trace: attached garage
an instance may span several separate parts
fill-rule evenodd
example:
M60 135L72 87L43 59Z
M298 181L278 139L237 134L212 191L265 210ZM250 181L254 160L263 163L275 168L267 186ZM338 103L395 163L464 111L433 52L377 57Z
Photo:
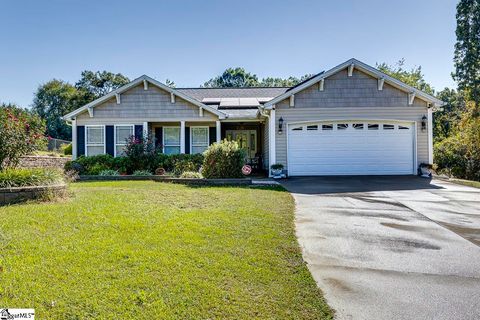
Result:
M339 175L406 175L415 173L415 127L414 122L407 122L368 120L343 121L325 121L302 123L289 123L287 130L287 158L288 172L290 176Z

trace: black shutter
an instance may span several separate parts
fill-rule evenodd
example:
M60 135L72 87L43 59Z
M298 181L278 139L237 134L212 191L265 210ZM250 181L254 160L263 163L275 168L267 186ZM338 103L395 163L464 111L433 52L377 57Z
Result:
M113 157L115 153L114 137L114 126L110 125L108 125L105 127L106 133L106 153L112 155Z
M77 156L80 157L80 156L85 155L85 126L77 126Z
M143 125L135 125L134 134L136 139L143 140Z
M215 141L216 143L216 127L209 127L209 143L210 145L214 143Z
M163 132L162 127L156 127L155 130L155 144L156 148L161 148L163 143Z
M190 127L185 127L185 152L186 154L190 154Z

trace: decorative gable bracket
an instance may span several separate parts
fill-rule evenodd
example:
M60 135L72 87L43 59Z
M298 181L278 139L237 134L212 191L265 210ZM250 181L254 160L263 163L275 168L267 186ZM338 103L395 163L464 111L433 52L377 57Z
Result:
M118 93L115 94L116 99L116 103L118 104L122 103L121 102L120 94Z
M318 90L320 91L324 91L324 85L325 79L323 78L320 80L318 86L319 84Z
M381 91L383 90L383 88L385 80L384 78L379 78L378 81L378 90Z
M414 100L416 95L415 92L412 92L408 94L408 105L413 105Z
M94 116L94 112L93 107L89 107L88 110L89 115L92 119Z
M174 104L175 102L175 95L172 91L171 96L171 103Z
M351 63L348 67L348 75L350 78L353 74L354 67L354 63Z

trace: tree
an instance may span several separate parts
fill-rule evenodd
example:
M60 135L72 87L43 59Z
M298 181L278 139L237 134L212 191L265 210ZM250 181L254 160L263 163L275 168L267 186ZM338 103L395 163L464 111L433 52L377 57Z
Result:
M243 68L238 67L236 68L229 68L224 71L221 75L211 79L204 83L203 87L209 87L213 88L224 87L249 87L258 86L259 82L257 76L248 72Z
M259 80L257 75L248 72L243 68L236 67L238 68L227 68L221 75L211 79L204 83L203 87L210 87L214 88L225 87L253 87L257 86L270 87L291 87L312 76L313 75L307 74L299 78L297 78L292 76L286 79L280 78L269 77Z
M404 68L405 63L405 59L401 58L395 65L390 65L386 63L376 64L377 69L384 73L393 77L411 86L424 92L432 95L434 94L434 90L425 80L421 70L421 66L411 68L410 71Z
M97 71L95 72L86 70L81 73L81 79L74 86L79 90L85 92L86 96L88 100L92 101L100 97L105 95L114 90L130 82L130 80L125 76L119 73L115 74L111 72L103 71Z
M82 106L90 101L87 96L78 91L75 87L68 83L63 81L54 79L44 84L39 86L35 95L32 107L32 111L45 120L47 125L46 132L49 136L56 138L70 140L71 138L71 128L66 125L65 121L60 117Z
M455 45L454 57L455 73L452 74L453 78L457 81L459 90L467 90L470 97L479 107L480 103L480 0L461 0L457 5L457 15L456 13L457 24L456 31L457 41Z
M9 167L14 167L18 164L20 157L32 153L45 145L47 139L43 136L45 129L45 122L36 115L13 104L0 104L0 170Z
M434 140L438 142L454 134L458 130L458 126L466 107L465 94L461 91L457 91L453 89L445 88L436 95L438 99L443 100L446 104L441 109L436 111L433 116L433 130Z

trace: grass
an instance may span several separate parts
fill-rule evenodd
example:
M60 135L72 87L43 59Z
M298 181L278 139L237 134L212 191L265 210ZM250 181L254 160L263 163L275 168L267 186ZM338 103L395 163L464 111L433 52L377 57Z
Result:
M31 203L0 208L0 305L12 308L35 308L38 319L326 319L330 319L332 314L301 258L300 251L294 233L293 215L294 203L290 195L284 190L223 187L194 187L145 181L122 181L118 182L86 182L71 185L72 199L54 203Z
M454 178L451 178L447 181L454 183L467 186L478 188L480 188L480 182L478 181L466 180Z

